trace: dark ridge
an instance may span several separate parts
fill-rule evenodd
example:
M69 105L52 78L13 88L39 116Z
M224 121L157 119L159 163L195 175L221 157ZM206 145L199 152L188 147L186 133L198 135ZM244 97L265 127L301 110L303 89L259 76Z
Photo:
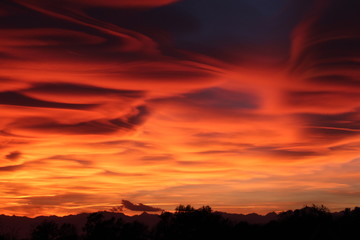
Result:
M126 240L186 240L239 239L287 239L303 240L310 239L349 239L357 234L360 223L360 207L348 208L342 211L332 213L324 206L307 206L301 209L290 210L279 213L272 212L265 215L261 215L254 213L245 215L220 212L213 212L209 205L196 209L189 205L179 205L173 213L163 211L160 215L156 214L151 214L144 212L140 215L130 216L117 212L106 212L85 213L61 217L55 216L42 216L34 218L0 215L0 240L115 240L119 239Z

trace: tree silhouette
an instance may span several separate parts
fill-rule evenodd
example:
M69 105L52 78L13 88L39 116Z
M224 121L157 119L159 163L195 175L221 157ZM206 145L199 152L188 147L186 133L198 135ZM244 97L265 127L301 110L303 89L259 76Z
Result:
M100 239L107 240L117 239L119 237L121 229L123 224L121 219L116 219L113 217L109 219L104 219L104 215L101 213L93 213L88 216L87 221L84 228L85 232L85 239L88 240L96 240Z
M77 240L78 238L77 232L75 226L73 224L65 223L66 224L62 224L58 230L58 236L57 240Z
M43 221L42 223L35 227L35 228L32 233L32 240L76 240L79 238L78 237L75 226L67 223L60 226L56 223L52 221Z
M17 238L10 234L0 234L0 240L17 240Z
M333 220L332 216L327 208L323 205L319 206L314 205L310 207L308 206L301 209L298 209L294 211L290 210L291 211L284 212L279 215L280 218L281 236L282 239L288 239L288 237L292 235L292 239L332 239L334 235L333 229Z
M225 239L229 232L229 225L227 221L220 215L212 212L212 209L208 206L204 206L198 209L196 209L189 205L185 206L180 204L176 209L175 213L173 214L166 212L162 213L160 217L161 219L155 231L155 239L162 240L168 240L172 239L174 240L187 239L191 240L200 239Z
M136 221L135 222L129 223L124 224L123 229L121 235L121 239L124 240L145 240L149 239L149 234L147 226L146 226L143 224Z
M125 222L120 218L111 217L110 219L106 219L102 213L93 213L88 216L87 221L84 228L85 232L85 240L115 240L119 239L124 240L144 240L148 239L148 230L146 226L138 222L123 223Z
M58 224L54 222L50 221L44 221L40 224L33 230L32 235L32 240L56 240L58 236Z
M337 219L337 223L336 234L343 239L351 239L359 234L358 230L360 226L360 209L359 207L355 207L352 211L350 208L346 208L342 213Z

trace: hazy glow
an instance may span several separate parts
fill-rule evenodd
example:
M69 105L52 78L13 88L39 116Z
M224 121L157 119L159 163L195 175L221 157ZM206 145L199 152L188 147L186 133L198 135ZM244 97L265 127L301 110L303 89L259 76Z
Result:
M333 209L357 205L360 189L360 101L359 66L360 56L358 0L316 1L314 5L294 0L288 5L278 0L271 7L248 0L223 2L219 0L197 1L145 0L83 0L65 1L5 0L0 3L0 157L0 198L1 213L32 216L55 214L61 215L86 211L105 210L120 205L122 199L170 210L178 204L209 205L218 210L243 213L277 211L313 203L322 203ZM233 24L226 16L233 14L238 16L250 9L255 12ZM208 4L200 16L195 12ZM217 11L219 15L216 21L210 16ZM216 4L223 4L224 9L217 10Z

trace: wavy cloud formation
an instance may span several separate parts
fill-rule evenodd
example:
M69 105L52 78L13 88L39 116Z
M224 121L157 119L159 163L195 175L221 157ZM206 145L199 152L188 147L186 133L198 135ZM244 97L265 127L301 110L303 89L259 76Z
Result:
M34 216L44 214L65 214L108 209L118 204L119 198L155 204L156 208L123 200L124 211L145 211L173 210L177 204L210 205L217 210L235 212L266 212L301 207L305 204L324 203L333 210L356 205L359 178L353 171L358 165L360 144L359 31L358 0L330 1L238 0L156 0L152 1L102 0L49 1L45 0L5 0L0 2L0 137L1 162L0 173L1 213Z

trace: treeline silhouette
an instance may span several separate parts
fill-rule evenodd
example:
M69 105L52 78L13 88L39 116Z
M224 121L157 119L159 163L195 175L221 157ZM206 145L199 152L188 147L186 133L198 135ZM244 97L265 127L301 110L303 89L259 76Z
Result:
M300 240L315 239L313 240L332 239L355 239L360 238L359 230L360 228L360 208L356 206L353 210L348 208L341 212L335 214L330 212L325 206L307 206L301 209L285 211L279 214L277 219L264 224L252 224L245 222L235 222L223 217L220 213L212 211L210 207L206 206L196 209L189 205L180 205L176 208L174 213L164 212L160 215L160 220L155 226L151 228L137 221L131 222L125 222L120 218L113 217L109 218L105 218L102 212L93 213L88 216L87 220L82 232L78 233L75 226L71 224L64 224L60 225L51 221L45 221L35 227L29 240L210 240L215 239L220 240L273 239L286 240L291 239ZM2 235L0 240L18 240L13 237Z

